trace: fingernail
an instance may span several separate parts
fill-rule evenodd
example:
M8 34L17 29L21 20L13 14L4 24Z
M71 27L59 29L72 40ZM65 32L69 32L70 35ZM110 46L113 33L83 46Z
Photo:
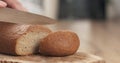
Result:
M8 4L2 1L0 1L0 7L6 7L7 5Z

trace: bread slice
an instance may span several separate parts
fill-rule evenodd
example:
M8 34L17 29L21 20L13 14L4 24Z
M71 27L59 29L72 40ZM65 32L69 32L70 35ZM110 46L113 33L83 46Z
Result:
M41 25L32 25L20 24L10 23L4 22L0 22L0 53L10 54L15 55L29 55L35 53L39 52L38 51L39 45L40 40L46 36L51 32L51 30Z

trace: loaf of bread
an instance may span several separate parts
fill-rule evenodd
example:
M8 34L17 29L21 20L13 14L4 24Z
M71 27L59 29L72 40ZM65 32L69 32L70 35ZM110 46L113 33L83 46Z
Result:
M65 56L74 54L77 50L79 48L80 42L79 38L76 33L69 31L58 31L56 32L55 32L48 34L45 38L41 40L39 48L39 52L44 55L55 56Z
M25 25L21 24L10 23L4 22L0 22L0 53L15 55L29 55L34 53L38 53L39 43L41 40L43 38L48 35L51 31L51 30L41 25L29 25L23 24Z

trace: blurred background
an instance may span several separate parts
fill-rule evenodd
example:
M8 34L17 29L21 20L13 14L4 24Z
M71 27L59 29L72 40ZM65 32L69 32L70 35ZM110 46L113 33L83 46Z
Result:
M119 13L120 7L119 9L120 4L119 3L120 1L118 0L51 0L53 1L47 0L19 0L29 11L35 13L43 15L56 19L82 19L80 18L85 19L102 19L115 18L119 17L120 11Z
M58 23L53 26L50 26L54 31L59 30L70 30L76 32L80 38L81 42L81 45L79 51L83 51L97 55L105 59L107 63L120 63L120 43L120 23L119 19L120 15L120 0L19 0L29 11L30 12L42 15L47 16L54 19L58 20Z

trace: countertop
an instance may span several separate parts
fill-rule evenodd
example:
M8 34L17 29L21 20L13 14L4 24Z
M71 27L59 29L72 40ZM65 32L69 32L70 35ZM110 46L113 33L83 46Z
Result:
M73 21L66 20L68 21L63 20L65 21L60 21L56 24L51 26L52 25L48 26L54 30L54 31L63 30L69 30L77 33L81 41L80 47L78 51L82 51L90 53L101 57L105 59L106 61L106 63L119 63L120 61L120 22L118 21L107 21L103 22L97 21L93 20L95 21L89 20L71 20Z

